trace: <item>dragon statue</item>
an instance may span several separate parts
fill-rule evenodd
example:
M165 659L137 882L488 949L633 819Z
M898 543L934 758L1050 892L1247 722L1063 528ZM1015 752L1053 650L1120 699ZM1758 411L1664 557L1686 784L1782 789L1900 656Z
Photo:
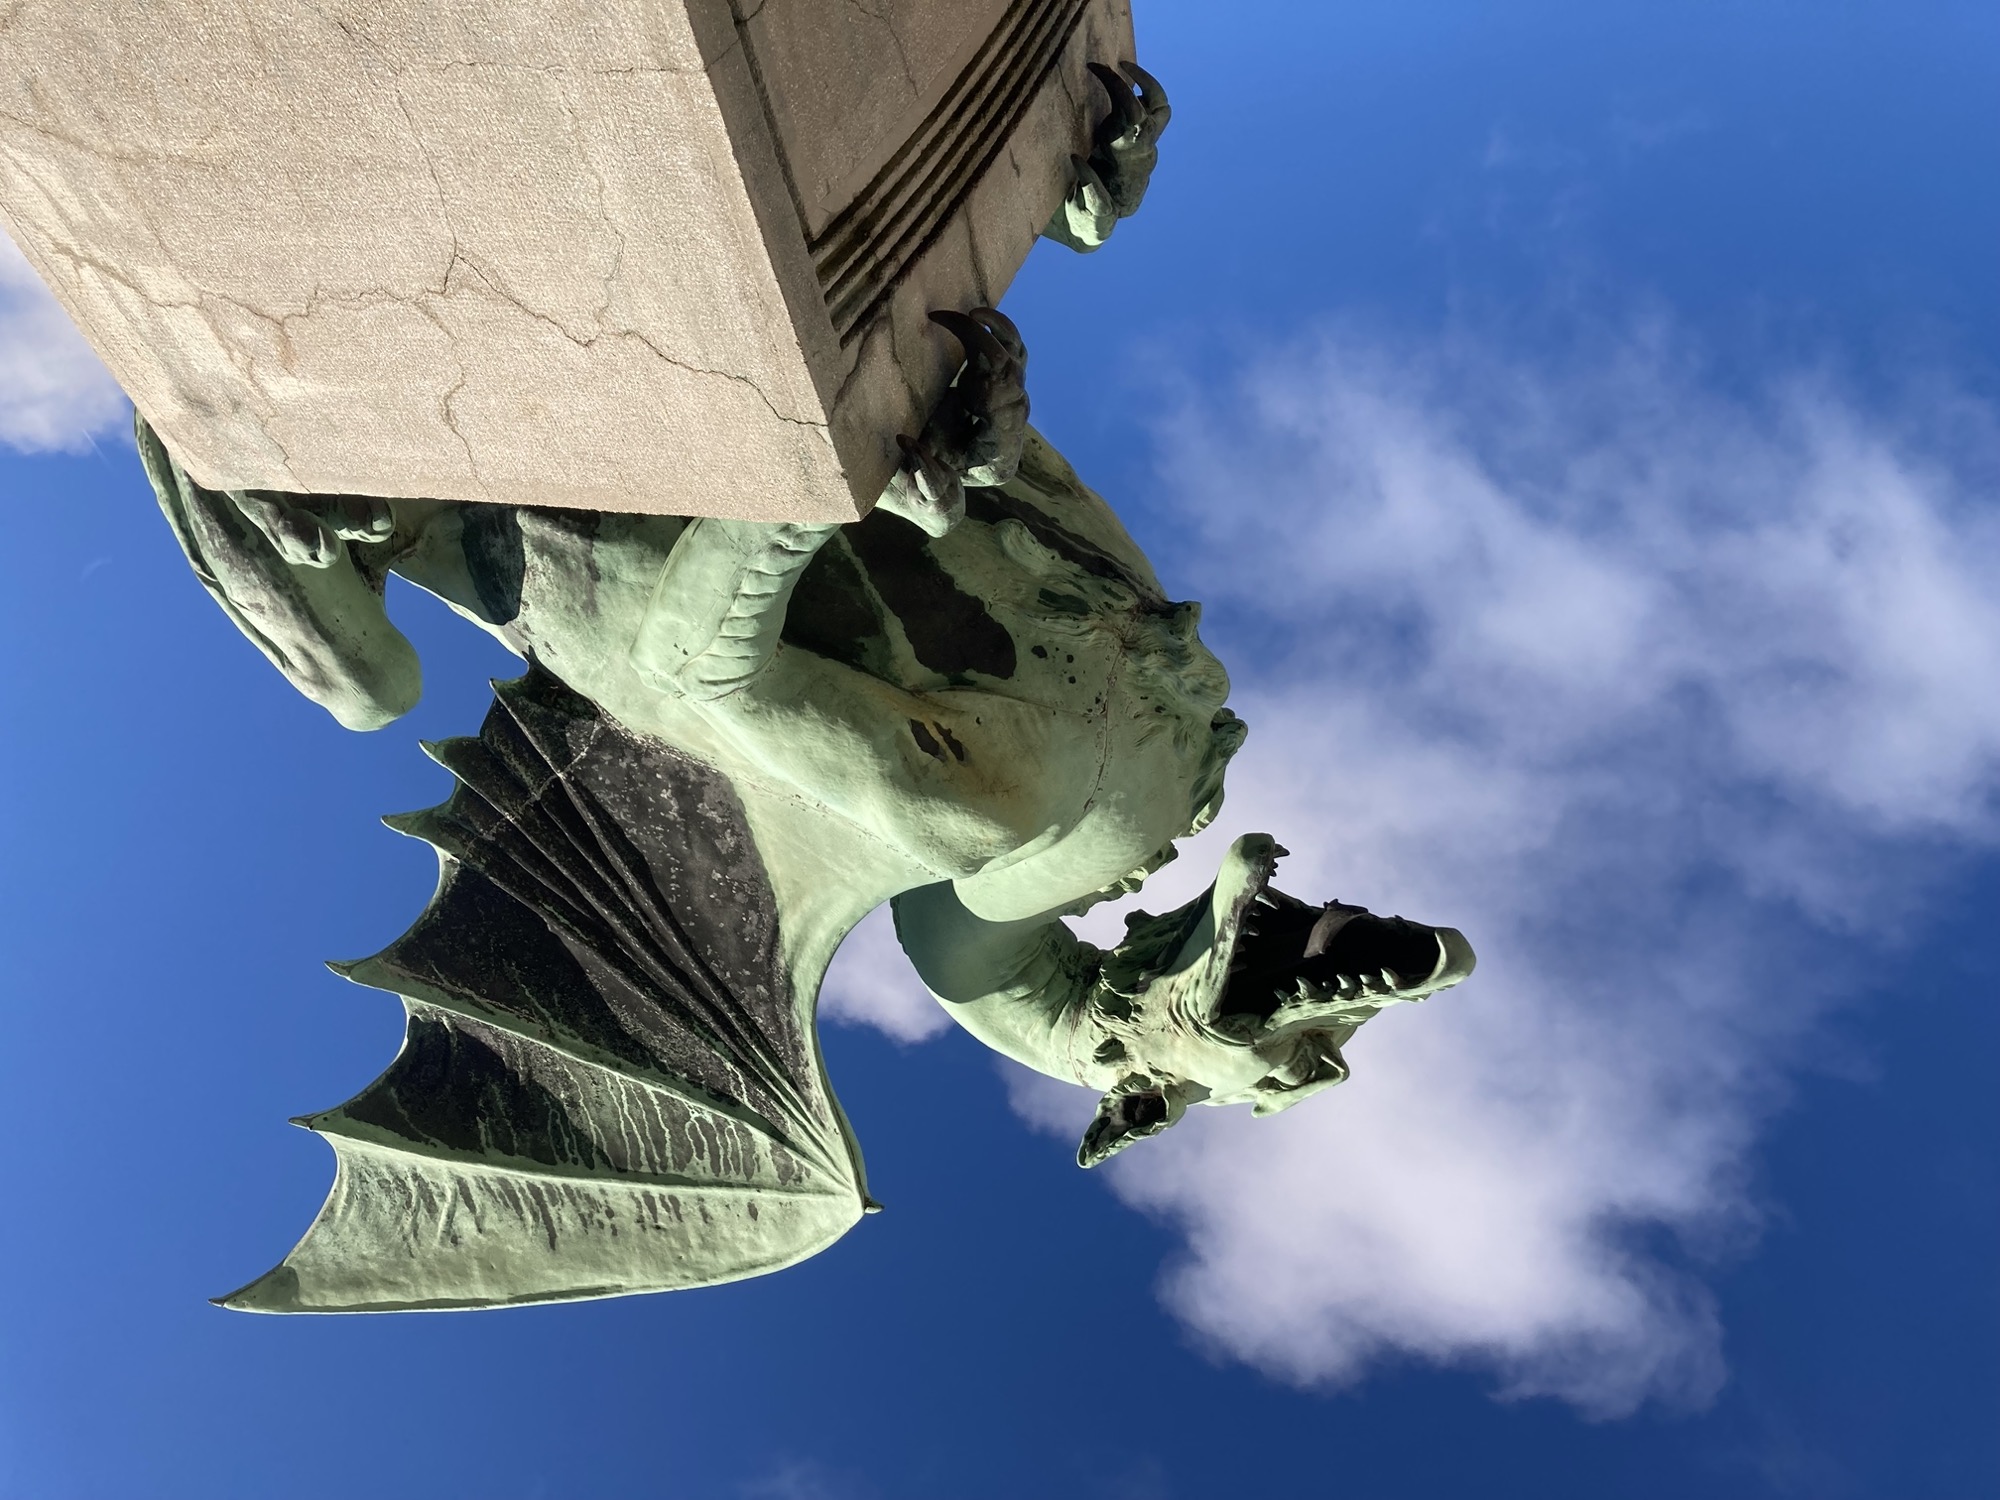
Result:
M428 590L526 660L475 736L427 747L458 781L445 805L390 822L436 847L441 881L417 924L379 955L337 969L403 999L407 1039L387 1071L348 1103L301 1121L333 1144L338 1176L320 1215L284 1262L222 1303L272 1313L483 1307L692 1287L769 1272L817 1253L872 1209L858 1148L825 1075L813 1018L822 975L847 932L885 900L916 972L957 1022L1007 1057L1104 1096L1077 1153L1085 1167L1173 1124L1196 1102L1280 1111L1347 1076L1342 1044L1377 1011L1457 983L1474 963L1459 933L1274 890L1279 845L1262 834L1236 840L1207 893L1167 915L1136 914L1113 951L1079 941L1062 918L1134 889L1215 813L1245 726L1224 705L1229 679L1105 502L1027 425L1024 347L1007 317L980 308L933 315L964 348L962 370L871 515L839 527L204 489L140 421L138 447L163 509L202 584L292 683L350 728L375 729L410 709L421 691L417 657L382 608L389 572ZM1169 106L1157 82L1132 64L1096 68L1113 105L1048 235L1092 250L1142 198Z

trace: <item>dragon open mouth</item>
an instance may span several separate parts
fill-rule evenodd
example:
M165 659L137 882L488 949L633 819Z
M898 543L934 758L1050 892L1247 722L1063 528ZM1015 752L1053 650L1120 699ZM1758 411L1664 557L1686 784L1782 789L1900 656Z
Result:
M1466 977L1476 962L1470 946L1458 931L1376 914L1347 903L1310 904L1270 887L1278 861L1287 852L1269 835L1250 833L1232 843L1208 892L1160 917L1141 912L1128 917L1128 941L1106 957L1100 976L1107 993L1127 1003L1142 995L1225 1037L1246 1041L1274 1026L1287 1027L1319 1021L1355 1026L1387 1004L1423 998Z
M1217 1015L1269 1021L1282 1003L1296 996L1302 979L1316 989L1333 990L1360 982L1387 995L1427 990L1449 964L1452 954L1440 930L1396 916L1381 917L1361 907L1335 901L1320 905L1305 902L1268 885L1276 865L1274 860L1243 893L1236 924L1236 941Z

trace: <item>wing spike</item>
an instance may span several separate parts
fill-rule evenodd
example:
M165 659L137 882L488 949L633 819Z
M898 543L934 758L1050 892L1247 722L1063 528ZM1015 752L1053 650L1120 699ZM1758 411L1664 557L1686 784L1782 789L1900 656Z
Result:
M430 758L450 772L462 786L469 787L491 801L495 800L486 790L492 783L505 777L513 769L497 754L491 742L483 738L455 737L446 740L423 743L422 748Z
M231 1293L209 1299L212 1305L234 1311L266 1313L282 1313L304 1311L298 1300L298 1277L288 1266L282 1264Z
M433 808L403 813L384 815L380 821L391 830L405 836L419 839L438 848L439 809Z

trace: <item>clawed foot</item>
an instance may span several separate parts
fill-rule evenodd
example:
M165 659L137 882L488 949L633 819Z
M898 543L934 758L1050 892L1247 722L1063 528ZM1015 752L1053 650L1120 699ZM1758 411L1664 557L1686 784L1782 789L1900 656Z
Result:
M1158 141L1171 117L1171 105L1161 84L1133 61L1124 61L1117 70L1093 61L1088 67L1110 95L1111 112L1096 128L1090 158L1072 157L1074 179L1071 192L1042 233L1082 252L1096 249L1108 239L1118 220L1136 213L1158 160Z
M383 606L381 561L358 563L349 544L383 543L394 531L395 519L388 501L350 497L212 491L191 480L143 418L135 423L139 452L162 508L198 578L229 617L296 687L347 727L364 730L387 724L413 706L421 693L421 671L414 649L389 621Z
M920 437L898 436L904 462L877 503L936 537L947 533L965 513L963 486L987 487L1005 484L1016 473L1024 444L1029 407L1024 381L1026 350L1015 324L993 308L976 308L969 314L950 311L933 312L930 318L960 341L965 357L958 374L933 411Z
M325 569L346 558L348 541L375 543L386 540L394 531L394 517L388 501L371 497L251 491L227 492L236 509L264 536L287 564Z
M897 440L902 452L902 464L878 500L878 507L906 519L932 537L945 535L964 517L965 505L961 476L943 463L920 441L899 433Z
M1026 349L1015 324L994 308L976 308L969 314L946 311L932 312L931 319L960 342L966 357L957 376L932 413L920 441L936 457L972 486L989 487L1007 483L1017 471L1025 436L1029 407L1025 386Z

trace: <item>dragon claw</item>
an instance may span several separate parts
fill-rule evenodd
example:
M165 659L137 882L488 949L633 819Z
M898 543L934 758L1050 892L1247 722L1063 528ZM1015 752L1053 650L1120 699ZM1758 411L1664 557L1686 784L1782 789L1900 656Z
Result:
M1093 229L1101 228L1103 234L1108 236L1110 226L1116 223L1117 214L1111 190L1090 161L1083 157L1072 155L1074 180L1069 205L1073 207L1072 218L1083 217Z
M1157 143L1172 116L1165 88L1151 74L1128 59L1115 68L1093 60L1085 65L1107 93L1110 111L1094 128L1089 158L1072 157L1073 173L1070 192L1043 232L1081 251L1094 250L1108 239L1118 219L1133 215L1143 199L1158 157Z
M950 310L936 310L929 314L930 320L948 332L962 345L969 363L983 360L991 370L1005 369L1013 361L1009 350L986 326L973 315Z
M1026 362L1025 342L1014 322L995 307L979 307L972 310L970 316L982 325L1001 346L1017 368L1024 371Z
M1130 59L1120 62L1120 70L1138 89L1138 101L1146 116L1146 123L1156 137L1165 127L1171 115L1171 105L1166 90L1155 77Z
M964 352L963 365L928 420L920 441L903 439L907 472L891 485L906 481L913 449L928 454L941 472L949 470L955 483L987 487L1005 484L1017 471L1026 433L1028 401L1024 383L1026 348L1019 331L1010 318L987 306L968 312L944 308L930 312L930 320L957 340ZM951 516L951 525L963 511L962 494ZM933 535L942 534L919 520ZM903 513L899 505L891 505L892 512Z
M346 542L379 543L394 533L394 513L386 500L362 496L295 494L279 492L227 491L238 512L259 531L287 564L318 569L330 568L347 558Z
M1101 144L1109 144L1110 140L1135 133L1144 124L1145 112L1134 94L1132 82L1123 74L1107 65L1093 61L1087 64L1088 69L1101 83L1109 96L1113 113L1100 128Z
M933 538L948 533L965 514L965 502L961 477L922 441L899 433L897 439L903 461L877 504L913 524Z

